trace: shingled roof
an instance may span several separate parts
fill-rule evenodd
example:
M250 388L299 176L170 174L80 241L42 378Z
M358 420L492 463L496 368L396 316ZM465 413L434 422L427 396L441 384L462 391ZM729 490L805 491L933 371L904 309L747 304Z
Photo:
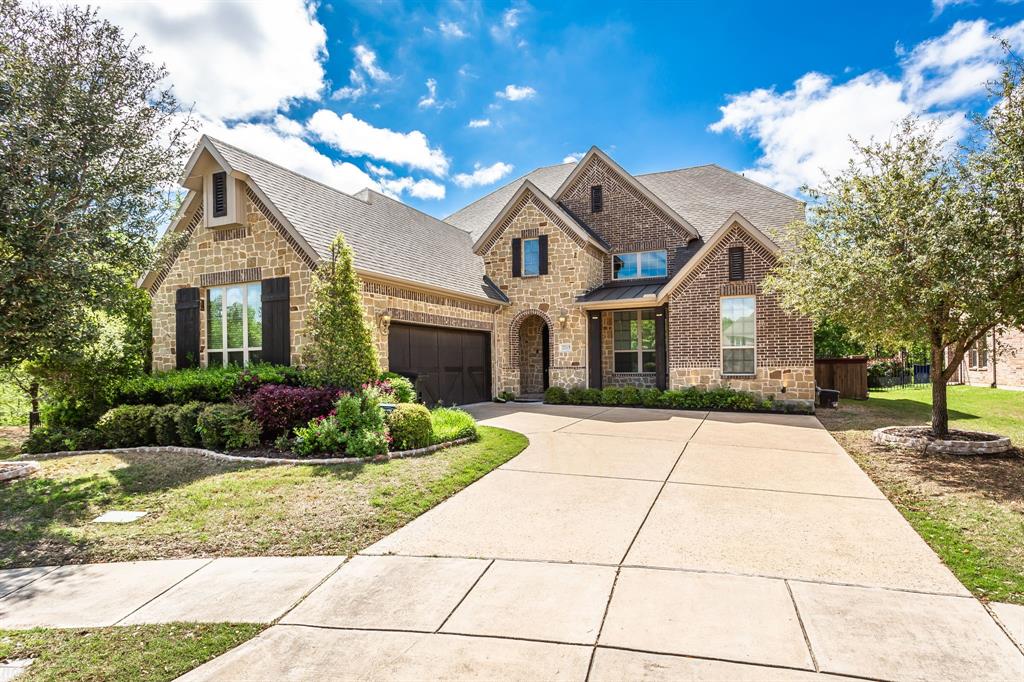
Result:
M716 165L711 164L700 166L633 176L695 228L703 240L709 238L732 213L739 212L780 245L785 245L784 227L793 221L805 219L805 203ZM475 238L479 236L525 180L529 180L549 196L554 193L575 168L575 162L539 168L505 185L447 217L445 221L467 231Z
M321 259L328 255L331 243L338 232L342 232L353 251L357 270L422 284L476 297L485 297L501 302L501 294L484 281L484 261L472 253L473 239L466 231L437 219L375 191L366 189L353 196L299 174L219 140L206 137L232 170L246 173Z

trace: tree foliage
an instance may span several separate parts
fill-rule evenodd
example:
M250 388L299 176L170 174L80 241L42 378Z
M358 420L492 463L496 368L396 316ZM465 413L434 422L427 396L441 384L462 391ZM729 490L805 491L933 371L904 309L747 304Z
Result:
M822 188L812 194L818 201L811 222L792 226L798 248L785 254L766 287L780 294L785 306L818 320L828 319L849 329L854 338L873 345L905 347L924 342L931 350L933 393L932 431L939 436L948 433L945 387L969 346L993 327L1024 324L1024 267L1021 232L1024 221L1024 101L1019 63L1008 61L991 114L979 121L979 136L973 147L950 152L933 127L911 118L903 121L889 140L856 145L857 154L844 171L827 178ZM943 352L950 347L948 363Z
M330 257L316 269L311 287L310 324L312 347L308 363L310 369L321 383L340 387L355 388L378 377L380 370L371 332L363 313L360 283L354 268L352 253L340 232L332 243Z
M100 314L120 315L126 287L151 260L156 226L165 221L171 206L165 189L175 181L187 149L185 135L190 126L169 89L163 86L166 70L148 63L144 49L125 37L117 26L98 18L94 10L79 7L27 6L8 0L0 0L0 308L0 367L59 355L92 342L102 326Z

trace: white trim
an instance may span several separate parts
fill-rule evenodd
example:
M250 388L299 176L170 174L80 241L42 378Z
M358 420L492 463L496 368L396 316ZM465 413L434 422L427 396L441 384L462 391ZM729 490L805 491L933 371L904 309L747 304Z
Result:
M225 367L229 364L228 357L230 353L243 352L243 367L248 367L250 363L250 353L254 351L262 352L262 343L259 347L249 346L249 328L248 319L250 286L258 284L262 295L262 281L251 281L206 287L206 327L208 331L211 312L210 295L213 290L222 290L221 313L221 339L222 343L220 348L211 348L209 336L207 332L205 356L206 366L209 367L210 353L221 353L221 367ZM234 287L242 287L242 335L243 343L241 347L228 347L227 300L227 290ZM260 305L260 316L262 321L262 299Z
M661 290L658 295L658 303L664 302L686 277L696 269L716 248L734 226L742 229L773 254L781 253L781 248L764 233L757 228L738 212L734 212L712 236L699 251L684 264Z
M758 366L757 357L757 296L753 294L742 294L740 295L719 296L719 321L718 330L720 350L719 356L720 362L720 372L723 377L735 377L739 378L756 376ZM753 301L754 309L753 319L754 325L752 346L724 346L724 333L722 327L724 317L723 302L732 299L749 299ZM749 348L753 351L753 370L748 373L727 373L724 368L724 354L726 350L745 350Z

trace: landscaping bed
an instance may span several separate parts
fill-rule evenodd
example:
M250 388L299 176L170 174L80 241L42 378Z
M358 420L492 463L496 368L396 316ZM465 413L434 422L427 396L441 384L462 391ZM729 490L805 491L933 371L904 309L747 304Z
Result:
M814 413L813 400L780 400L773 397L762 398L748 392L739 391L726 387L711 388L691 387L680 389L661 390L657 388L630 387L607 387L602 389L577 387L568 389L553 386L545 391L544 400L545 404L593 405L690 410L714 410L721 411L754 412Z
M251 624L218 624L170 623L172 624L101 628L0 630L0 660L32 659L32 663L18 680L26 682L52 681L69 682L160 682L174 679L257 635L266 626Z
M479 439L422 457L342 465L255 466L245 462L225 462L196 455L88 454L41 460L41 470L31 478L0 485L0 569L24 566L204 556L350 555L372 544L518 454L528 445L525 436L496 428L479 427ZM110 510L146 510L149 515L131 524L94 524L91 520Z
M891 448L872 442L871 435L875 429L888 426L922 426L930 417L930 386L871 393L867 401L842 401L838 410L820 410L817 416L953 572L980 599L1024 604L1024 459L1019 447L1002 454L979 457L966 457L916 449ZM1008 437L1017 444L1024 442L1024 393L977 387L954 386L949 388L950 425L953 429L996 433Z

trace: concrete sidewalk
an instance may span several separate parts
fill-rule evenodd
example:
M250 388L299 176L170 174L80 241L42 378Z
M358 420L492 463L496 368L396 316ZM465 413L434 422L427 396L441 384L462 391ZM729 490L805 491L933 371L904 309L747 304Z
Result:
M472 409L482 423L527 432L532 443L520 456L339 567L340 558L158 562L136 599L113 599L105 607L72 577L83 568L0 577L0 594L25 583L0 601L0 627L45 624L86 612L103 624L205 619L280 621L258 637L187 675L185 679L331 679L813 680L849 676L885 680L1024 679L1024 656L1008 634L1024 630L1024 607L977 603L814 417L692 413L618 408L479 405ZM136 569L89 567L96 594L130 583Z

